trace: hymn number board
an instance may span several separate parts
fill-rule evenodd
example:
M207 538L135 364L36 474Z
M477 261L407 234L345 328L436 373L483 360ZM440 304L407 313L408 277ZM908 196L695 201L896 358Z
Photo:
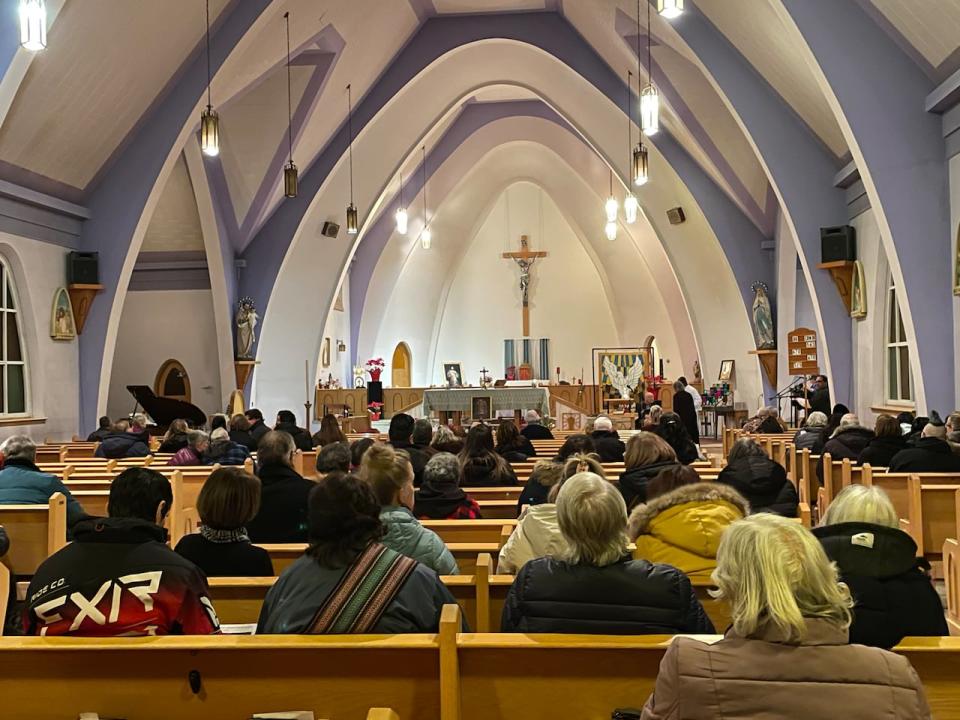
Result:
M808 328L798 328L788 333L788 364L789 374L793 376L820 374L818 362L817 343L816 331Z

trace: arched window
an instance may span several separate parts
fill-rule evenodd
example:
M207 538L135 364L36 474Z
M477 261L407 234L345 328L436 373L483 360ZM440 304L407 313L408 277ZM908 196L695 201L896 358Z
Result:
M886 398L890 403L911 402L913 398L912 376L910 364L910 352L902 316L897 296L896 286L891 275L888 285L885 337L886 352L885 356L886 372Z
M0 334L2 338L0 345L0 416L12 416L25 415L28 409L27 376L26 356L23 349L21 320L19 312L18 294L14 282L13 276L5 259L0 256L0 321Z

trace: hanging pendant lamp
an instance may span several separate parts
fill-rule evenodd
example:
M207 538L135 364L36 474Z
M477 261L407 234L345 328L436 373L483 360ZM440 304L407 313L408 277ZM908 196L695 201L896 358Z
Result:
M658 11L660 15L668 19L674 19L680 16L684 10L684 0L658 0Z
M294 163L292 153L292 103L291 80L290 53L290 37L289 12L285 12L284 16L286 24L287 59L286 63L288 94L288 137L289 161L284 170L284 193L286 197L293 198L297 196L298 190L298 171L297 167Z
M401 235L406 235L408 231L408 214L403 201L403 177L401 172L399 176L399 205L395 215L396 227L396 232Z
M432 243L432 233L430 229L427 202L427 183L426 166L425 145L422 148L422 163L423 185L424 213L424 226L420 237L422 250L430 250Z
M607 218L608 223L616 221L619 208L619 204L616 198L613 194L613 185L612 170L610 170L610 194L605 204L606 220Z
M211 157L219 156L219 115L212 109L211 92L211 68L209 0L206 1L206 48L207 70L207 87L208 103L206 108L201 115L200 136L201 149L204 154Z
M628 70L627 94L627 100L626 105L628 121L628 167L632 166L632 117L631 104L632 72ZM632 224L636 222L638 216L639 204L636 197L628 187L627 193L624 202L624 210L625 218L628 224Z
M352 91L351 84L347 84L348 104L348 138L350 193L350 202L346 210L346 219L347 233L350 235L357 235L359 226L357 209L354 204L353 181L352 140L353 140L352 125Z
M641 92L640 99L641 129L648 137L656 134L659 130L659 108L660 104L659 93L653 82L653 73L651 48L652 44L652 28L650 18L650 5L648 1L647 6L647 57L648 83ZM638 41L639 46L640 0L637 4ZM639 61L639 47L638 49L638 63Z
M47 44L47 17L45 0L20 0L19 8L20 26L20 45L28 51L35 52L45 49Z

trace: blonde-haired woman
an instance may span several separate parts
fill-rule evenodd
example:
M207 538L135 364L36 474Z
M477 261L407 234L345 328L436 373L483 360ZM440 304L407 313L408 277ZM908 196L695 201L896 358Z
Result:
M436 533L422 526L412 513L415 501L414 471L407 453L384 444L374 444L364 454L361 462L360 477L370 485L381 506L380 520L386 530L381 544L397 552L419 561L440 575L458 574L459 570L456 562L449 550Z
M506 598L501 625L503 632L545 633L642 634L710 633L715 631L694 594L688 579L675 568L632 559L628 552L626 505L617 488L602 477L590 472L580 472L562 484L556 498L557 522L567 548L557 557L544 557L528 561L519 572Z
M662 659L654 693L642 713L643 720L678 720L685 718L777 717L784 720L842 716L847 720L866 720L880 717L901 720L931 717L920 680L906 658L880 649L848 644L851 596L815 537L796 522L763 512L733 524L722 537L714 579L719 589L718 596L730 604L733 626L724 639L711 645L689 638L676 638Z
M913 539L900 529L897 514L887 494L876 486L851 485L840 492L826 510L820 527L813 530L828 556L837 563L842 580L848 585L855 601L850 636L850 642L890 649L907 636L944 636L949 634L941 601L928 575L929 564L917 555L917 546Z
M557 517L556 500L559 490L565 481L579 472L593 472L605 478L602 466L596 455L577 454L569 458L564 465L547 460L537 464L531 477L531 482L542 482L541 489L545 491L544 499L521 509L518 524L500 551L497 571L502 574L514 574L529 560L550 555L555 556L563 552L567 546L560 532Z

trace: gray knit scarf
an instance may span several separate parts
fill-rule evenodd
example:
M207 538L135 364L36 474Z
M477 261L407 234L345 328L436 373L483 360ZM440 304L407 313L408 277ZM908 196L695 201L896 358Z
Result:
M250 542L246 528L242 527L233 530L213 529L201 524L200 529L200 533L202 537L211 542L219 544L225 544L239 542Z

